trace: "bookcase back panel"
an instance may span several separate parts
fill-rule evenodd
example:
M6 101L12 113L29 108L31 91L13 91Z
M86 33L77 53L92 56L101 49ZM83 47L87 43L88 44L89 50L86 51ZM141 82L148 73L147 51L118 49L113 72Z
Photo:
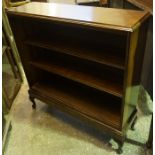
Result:
M124 71L119 69L111 68L113 67L108 67L104 65L100 65L100 64L88 61L86 61L82 59L71 56L69 56L65 54L58 53L52 50L47 50L43 48L38 48L30 46L29 48L30 48L31 59L33 59L30 61L36 62L40 61L41 62L45 62L49 64L49 65L52 64L61 65L67 68L75 69L80 71L87 72L91 73L97 76L105 77L106 75L109 79L113 79L113 81L121 84L122 86L123 84L123 75Z
M66 25L63 23L56 23L53 21L40 21L36 19L23 18L22 25L25 27L23 28L26 33L25 37L29 40L30 39L35 39L40 40L46 42L46 41L51 42L49 41L59 42L59 44L64 43L69 46L70 46L71 43L75 48L80 46L84 47L98 51L106 52L109 51L113 54L120 57L121 55L124 59L125 57L126 43L126 38L127 38L125 34L118 33L114 34L113 32L105 32L107 31L103 29L101 30L97 30L89 28L82 28L76 25ZM29 31L30 28L32 32Z

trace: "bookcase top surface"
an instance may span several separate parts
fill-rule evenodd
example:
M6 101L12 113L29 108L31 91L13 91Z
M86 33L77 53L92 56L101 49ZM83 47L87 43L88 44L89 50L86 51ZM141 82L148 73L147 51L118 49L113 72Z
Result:
M50 20L62 21L67 22L78 24L94 26L104 28L120 30L129 31L133 31L136 26L138 25L149 16L149 13L145 11L126 10L122 9L108 8L95 7L85 6L72 5L68 4L47 3L45 3L35 2L31 2L21 6L10 8L6 11L10 14L22 16L30 16L36 18L42 18Z

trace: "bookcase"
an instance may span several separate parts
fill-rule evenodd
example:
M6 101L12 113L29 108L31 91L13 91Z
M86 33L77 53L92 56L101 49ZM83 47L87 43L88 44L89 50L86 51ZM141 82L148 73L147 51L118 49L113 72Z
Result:
M18 7L6 10L8 15L9 20L16 42L28 82L29 86L29 93L30 99L33 103L32 107L36 108L35 99L38 99L78 118L112 135L119 143L118 153L122 153L122 148L126 135L127 129L133 128L136 117L136 107L140 82L142 65L145 46L147 26L147 21L149 17L149 13L144 11L137 11L95 7L81 6L61 4L32 2Z

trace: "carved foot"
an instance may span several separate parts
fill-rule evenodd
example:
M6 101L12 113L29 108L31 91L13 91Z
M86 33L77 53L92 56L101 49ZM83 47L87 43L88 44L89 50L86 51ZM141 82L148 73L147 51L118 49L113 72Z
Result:
M36 105L35 101L33 97L29 96L29 98L32 103L32 108L35 109L36 109Z
M118 148L116 152L118 153L116 154L122 154L123 152L122 146Z
M135 125L137 121L137 116L136 116L132 124L131 125L131 130L135 131L133 130L135 130Z
M116 150L117 154L122 154L123 152L123 150L124 140L122 141L117 141L118 145L118 149Z
M36 109L36 104L34 102L32 105L33 110L34 109Z

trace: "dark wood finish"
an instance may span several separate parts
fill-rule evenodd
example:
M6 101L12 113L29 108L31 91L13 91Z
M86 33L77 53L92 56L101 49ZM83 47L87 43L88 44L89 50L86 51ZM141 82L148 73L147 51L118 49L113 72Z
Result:
M30 88L29 91L30 98L35 108L34 98L36 98L78 117L113 135L118 140L120 144L117 152L121 153L127 130L134 121L136 114L136 107L138 96L138 92L140 85L142 62L144 55L146 33L148 13L144 11L133 11L116 9L79 6L68 5L60 4L31 3L15 8L11 8L7 11L10 23L13 31ZM81 17L81 12L86 15Z
M151 16L151 18L149 20L148 28L147 39L145 53L144 55L143 68L141 82L144 88L146 89L150 96L153 101L153 16Z
M15 14L19 16L37 17L42 19L46 19L65 22L69 22L81 25L87 25L104 28L117 30L132 31L138 23L136 22L140 21L138 22L145 20L149 15L150 14L144 11L142 12L138 11L128 10L125 11L121 9L115 9L111 8L111 9L107 8L89 7L72 5L62 4L51 3L47 4L48 3L41 3L33 2L15 8L11 8L8 10L8 14ZM81 17L81 13L85 15ZM50 10L55 10L53 11ZM126 19L131 19L129 20Z
M32 94L29 94L29 98L32 103L32 108L35 109L36 109L36 104L34 99L35 98L30 95Z
M113 102L113 98L111 95L111 99L105 94L101 94L94 91L93 90L94 94L95 95L91 96L88 94L93 93L88 89L84 87L76 86L76 84L67 82L63 82L62 83L63 79L60 81L54 79L54 81L52 78L52 82L40 82L35 84L32 88L33 91L40 93L44 96L51 98L60 102L66 106L67 106L76 110L98 121L102 122L106 122L106 124L114 126L115 128L119 128L120 126L120 108L121 104L120 99L114 100ZM111 111L111 106L115 107ZM108 102L108 104L104 104L104 102ZM47 78L46 81L48 81Z
M153 17L154 16L150 16L148 23L149 23L148 25L147 38L145 51L144 56L143 65L142 69L143 68L141 79L141 83L142 85L147 91L153 100ZM151 0L126 0L131 3L127 3L126 1L126 5L125 8L129 9L133 9L137 10L141 9L142 10L147 10L152 15L153 15L153 1ZM129 4L131 5L128 5Z
M40 61L36 62L30 62L30 64L41 69L48 71L72 80L97 89L119 97L122 97L122 92L123 88L122 88L121 84L115 83L111 80L108 79L111 77L104 77L106 76L99 77L96 75L94 75L86 71L87 72L83 72L75 68L69 68L69 66L56 64L52 63L50 63L43 61Z
M83 47L72 44L69 46L67 46L65 42L60 43L53 40L54 41L42 41L35 39L37 40L30 40L26 41L26 44L35 46L47 49L55 50L55 51L63 53L70 55L75 56L79 58L80 58L92 61L109 66L111 66L120 69L124 69L125 65L124 59L121 57L117 57L117 55L114 55L117 51L112 55L109 55L108 52L103 52L100 48L99 50L101 51L96 51L89 47Z
M135 107L137 103L141 78L140 80L141 75L143 58L145 49L145 45L146 37L145 39L147 25L147 21L143 23L142 24L142 25L132 33L128 33L127 45L126 54L127 52L126 59L126 71L125 76L127 77L123 80L125 80L126 91L124 95L125 95L123 103L125 105L121 105L125 108L122 108L123 112L122 127L125 127L127 120L130 120L130 117L135 110ZM128 113L128 115L125 114Z

